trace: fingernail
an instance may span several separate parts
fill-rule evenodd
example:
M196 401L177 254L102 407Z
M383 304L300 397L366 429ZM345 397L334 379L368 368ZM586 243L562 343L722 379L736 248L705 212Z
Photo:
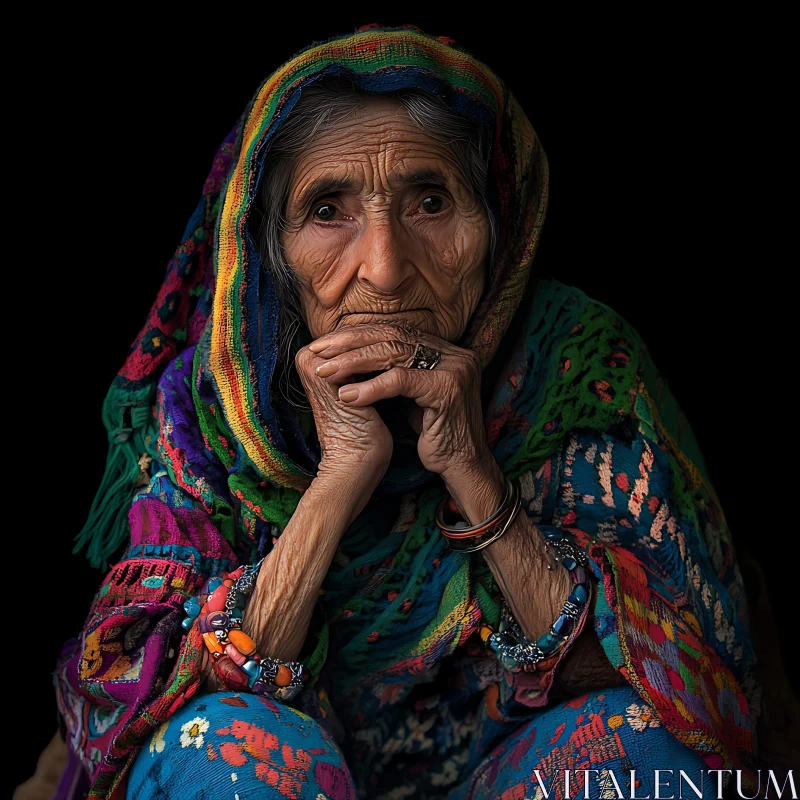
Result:
M326 348L329 344L325 341L320 340L316 340L307 346L310 348L308 349L315 353L316 353Z
M359 394L359 390L353 387L342 387L339 392L339 399L344 402L350 402L354 401L358 398Z
M317 367L316 372L320 377L327 377L334 374L339 370L340 366L337 361L329 361Z

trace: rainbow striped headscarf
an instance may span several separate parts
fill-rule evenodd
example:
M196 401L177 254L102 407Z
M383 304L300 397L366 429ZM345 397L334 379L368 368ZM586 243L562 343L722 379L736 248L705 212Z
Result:
M491 357L521 297L541 227L546 187L546 161L527 118L517 109L501 82L487 67L449 43L411 28L396 30L371 29L311 47L272 74L261 86L245 116L238 150L221 208L216 256L217 287L214 301L209 361L228 425L260 472L284 487L303 489L309 480L285 455L270 403L269 383L276 352L277 317L273 289L246 237L248 216L258 189L258 179L271 136L299 98L303 87L326 75L349 75L359 87L373 92L416 86L444 96L454 110L492 126L495 144L490 171L494 179L490 192L500 224L500 262L497 276L476 313L466 341L485 361ZM260 337L255 321L262 308Z

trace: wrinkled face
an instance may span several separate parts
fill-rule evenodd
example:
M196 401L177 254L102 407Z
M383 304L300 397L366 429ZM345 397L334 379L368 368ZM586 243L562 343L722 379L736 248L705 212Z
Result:
M341 327L372 321L402 322L452 342L460 337L483 292L491 229L486 212L444 144L421 131L398 102L385 98L370 98L359 112L317 134L295 166L286 213L288 230L281 235L287 259L299 279L301 302L306 322L314 339Z

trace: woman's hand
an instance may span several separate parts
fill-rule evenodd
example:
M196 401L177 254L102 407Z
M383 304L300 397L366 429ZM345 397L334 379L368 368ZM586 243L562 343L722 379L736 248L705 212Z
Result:
M350 477L360 474L376 485L386 471L392 454L393 444L391 434L374 408L348 405L339 399L337 378L319 370L330 362L314 353L312 344L298 351L295 360L296 367L311 405L321 449L322 457L318 473L323 476L328 473L339 475L345 470Z
M410 421L419 434L418 452L423 465L430 471L441 475L457 503L464 509L466 498L478 492L489 507L486 517L499 505L504 489L503 477L487 446L480 395L481 366L474 353L404 324L387 322L361 324L336 331L312 342L307 348L317 359L316 374L328 381L330 393L338 390L339 404L353 413L366 411L379 401L398 396L412 398L418 406L411 415ZM441 360L433 370L409 369L418 342L442 352ZM382 370L380 375L362 382L352 382L353 376Z

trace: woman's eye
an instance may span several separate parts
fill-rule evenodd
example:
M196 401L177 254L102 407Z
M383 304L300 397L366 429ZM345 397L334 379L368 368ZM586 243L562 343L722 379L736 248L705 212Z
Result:
M445 206L445 200L441 196L435 195L429 195L424 197L419 207L424 211L425 214L436 214L441 212Z
M336 207L329 203L325 203L316 207L313 212L314 217L321 221L328 221L334 218L337 211Z

